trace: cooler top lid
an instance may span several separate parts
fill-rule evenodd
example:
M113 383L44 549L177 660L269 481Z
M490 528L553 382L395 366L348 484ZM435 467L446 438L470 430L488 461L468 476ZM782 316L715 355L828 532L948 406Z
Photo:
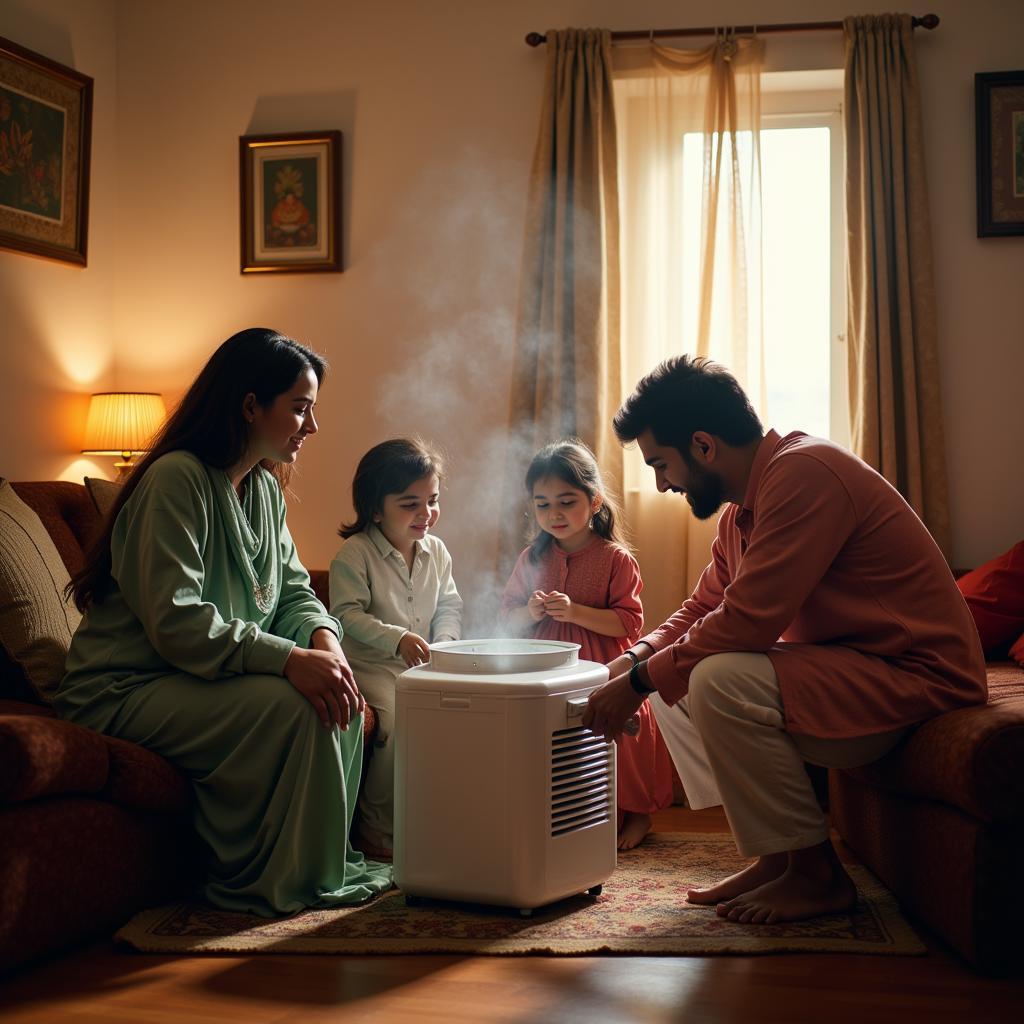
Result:
M460 674L507 675L554 669L574 665L578 662L579 644L559 641L530 639L480 639L443 642L431 645L431 670Z
M434 662L406 670L396 680L397 692L441 693L499 697L526 698L568 693L601 685L608 680L608 668L598 663L577 659L572 664L526 672L461 672L439 671Z

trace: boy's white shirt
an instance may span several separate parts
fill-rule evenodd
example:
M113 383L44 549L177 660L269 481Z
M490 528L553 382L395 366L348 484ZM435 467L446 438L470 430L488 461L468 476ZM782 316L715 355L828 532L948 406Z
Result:
M377 526L373 525L345 541L330 566L330 612L342 623L342 647L358 679L360 675L386 673L392 680L407 668L397 652L399 642L408 631L418 634L431 643L460 639L463 602L453 581L451 557L442 540L430 534L414 543L414 560L411 572L400 552L389 542Z

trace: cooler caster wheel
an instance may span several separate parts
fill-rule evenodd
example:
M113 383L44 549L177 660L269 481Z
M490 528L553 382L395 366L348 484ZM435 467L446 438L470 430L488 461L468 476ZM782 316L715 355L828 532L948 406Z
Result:
M533 909L529 908L520 908L519 911L520 916L524 918L528 918L532 917L533 913Z
M592 896L597 897L601 895L603 890L603 884L599 884L592 887L587 890L588 895Z
M414 895L407 894L405 897L405 905L408 907L417 907L422 906L424 902L422 898Z

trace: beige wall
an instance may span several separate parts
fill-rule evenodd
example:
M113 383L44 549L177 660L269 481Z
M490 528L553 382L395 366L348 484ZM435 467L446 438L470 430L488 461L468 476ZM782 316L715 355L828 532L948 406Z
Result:
M63 391L92 391L93 381L74 380L63 367L100 342L116 359L95 375L116 377L117 385L179 394L215 344L239 327L260 324L282 329L326 353L334 366L321 403L321 434L304 452L291 524L307 564L325 566L333 552L354 463L366 447L392 433L419 431L448 447L453 466L440 528L466 578L491 559L509 366L509 345L517 288L526 174L536 133L545 55L522 44L525 32L572 24L628 28L733 21L840 18L850 10L847 0L690 2L593 0L432 0L306 0L288 4L203 0L20 4L0 0L0 32L98 76L90 268L83 272L0 254L0 295L16 312L2 327L4 389L19 396L0 408L5 437L27 436L0 469L12 476L53 475L72 461L70 442L63 463L50 419ZM936 33L919 33L919 61L925 96L945 395L957 562L974 563L1020 539L1024 488L1018 454L1023 437L1016 393L1023 375L1024 238L977 240L974 233L973 73L1020 67L1024 5L1011 0L947 0L926 5L943 19ZM237 137L247 132L339 128L345 133L344 274L242 277L238 271ZM836 67L843 61L840 34L769 37L771 67ZM852 5L863 11L889 9L885 2Z
M29 0L0 0L0 35L95 78L87 268L0 251L0 476L17 480L106 475L111 463L74 456L83 429L88 393L113 386L115 242L117 207L116 93L117 75L115 0L68 0L40 3Z

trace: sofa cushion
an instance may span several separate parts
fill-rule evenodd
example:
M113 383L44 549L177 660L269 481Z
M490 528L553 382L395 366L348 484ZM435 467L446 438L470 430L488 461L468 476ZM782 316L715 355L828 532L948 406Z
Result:
M186 809L191 803L191 787L184 775L164 758L134 743L116 738L103 736L109 759L109 772L107 780L99 794L103 798L125 807L174 811Z
M44 714L0 714L0 803L15 803L60 795L91 795L130 808L163 811L181 811L190 805L190 788L184 777L162 757L144 748Z
M847 771L857 779L906 796L941 801L982 820L1017 825L1024 825L1024 669L1010 662L988 666L989 701L987 705L950 711L924 723L890 754L873 764Z
M95 535L101 520L83 484L60 481L38 482L15 482L11 485L17 494L37 515L50 536L70 574L76 574L84 565L84 552Z
M85 476L84 483L87 491L99 516L104 519L110 511L119 493L119 485L103 478L97 478Z
M0 480L0 641L9 659L18 665L33 688L43 700L51 698L64 673L64 665L71 639L82 615L62 593L70 581L68 571L53 542L36 513L32 511L5 480Z
M957 583L973 615L986 654L1004 656L1008 647L1024 629L1024 540L1004 553L958 579Z
M99 792L106 782L109 771L109 758L103 738L100 734L53 717L30 715L0 715L0 801L11 803L60 794L94 794Z

